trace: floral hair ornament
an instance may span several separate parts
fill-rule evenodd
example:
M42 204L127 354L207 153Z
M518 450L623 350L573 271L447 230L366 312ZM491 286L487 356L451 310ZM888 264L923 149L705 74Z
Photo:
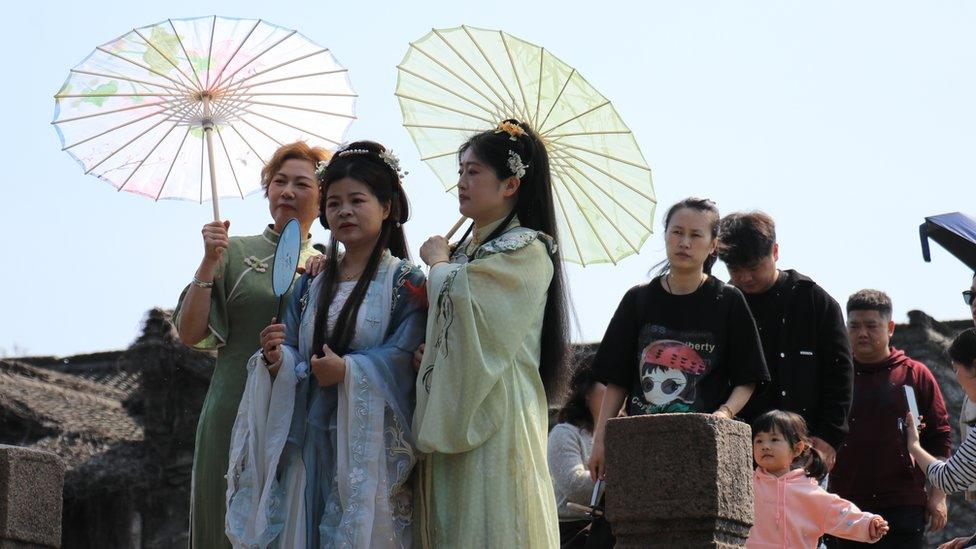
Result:
M321 160L316 164L315 173L316 177L321 181L324 177L327 168L330 160Z
M337 147L329 159L320 161L316 165L315 174L319 181L323 180L328 167L332 160L336 158L340 153L345 151L349 144L348 142L342 142Z
M509 121L502 121L497 127L494 133L499 133L504 132L508 134L511 141L517 141L517 138L525 135L525 132L523 128L517 124Z
M514 176L521 179L526 175L526 169L530 166L527 164L523 164L522 160L519 154L512 150L508 150L508 167Z
M399 158L390 149L385 149L383 152L379 153L380 158L390 167L401 181L408 175L408 172L401 169Z

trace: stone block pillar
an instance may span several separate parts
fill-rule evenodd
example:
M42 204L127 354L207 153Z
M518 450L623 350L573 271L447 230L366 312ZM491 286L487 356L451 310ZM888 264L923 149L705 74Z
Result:
M662 414L613 419L608 422L605 441L606 461L606 512L617 540L616 548L658 548L681 549L744 547L753 520L752 457L751 430L747 424L703 414Z
M53 453L15 446L0 445L0 549L57 548L61 546L62 492L65 468L60 458Z

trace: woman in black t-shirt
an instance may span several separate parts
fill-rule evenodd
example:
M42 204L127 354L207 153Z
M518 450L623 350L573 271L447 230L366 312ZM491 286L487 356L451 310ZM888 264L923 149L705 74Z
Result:
M604 431L608 418L615 417L625 401L628 415L685 412L712 413L717 416L732 419L748 401L756 386L770 380L756 327L741 291L708 274L715 261L719 212L712 201L691 197L672 206L665 216L667 263L661 274L647 284L634 287L625 294L610 322L593 364L597 379L607 385L600 416L594 430L594 443L589 465L592 478L602 478L604 470Z

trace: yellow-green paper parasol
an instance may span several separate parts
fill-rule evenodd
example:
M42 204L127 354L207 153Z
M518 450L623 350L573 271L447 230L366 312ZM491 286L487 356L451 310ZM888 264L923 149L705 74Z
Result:
M449 29L436 29L411 45L400 65L396 95L400 102L404 124L416 144L423 160L430 166L449 192L457 185L458 147L471 135L494 127L509 117L525 121L542 137L550 157L561 251L566 260L581 264L616 262L638 251L651 232L656 203L650 169L633 135L609 101L585 80L578 72L541 47L499 31L463 26Z

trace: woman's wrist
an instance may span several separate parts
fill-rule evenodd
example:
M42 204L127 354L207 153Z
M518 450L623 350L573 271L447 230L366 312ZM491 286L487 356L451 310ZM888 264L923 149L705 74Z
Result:
M217 269L218 261L211 260L206 257L204 257L194 275L196 278L202 281L212 281L215 275Z
M202 289L208 289L206 290L212 289L214 284L212 280L206 281L200 279L195 275L192 280L192 284Z
M441 256L435 257L430 258L429 267L433 268L433 267L442 263L448 263L450 259L446 256Z

